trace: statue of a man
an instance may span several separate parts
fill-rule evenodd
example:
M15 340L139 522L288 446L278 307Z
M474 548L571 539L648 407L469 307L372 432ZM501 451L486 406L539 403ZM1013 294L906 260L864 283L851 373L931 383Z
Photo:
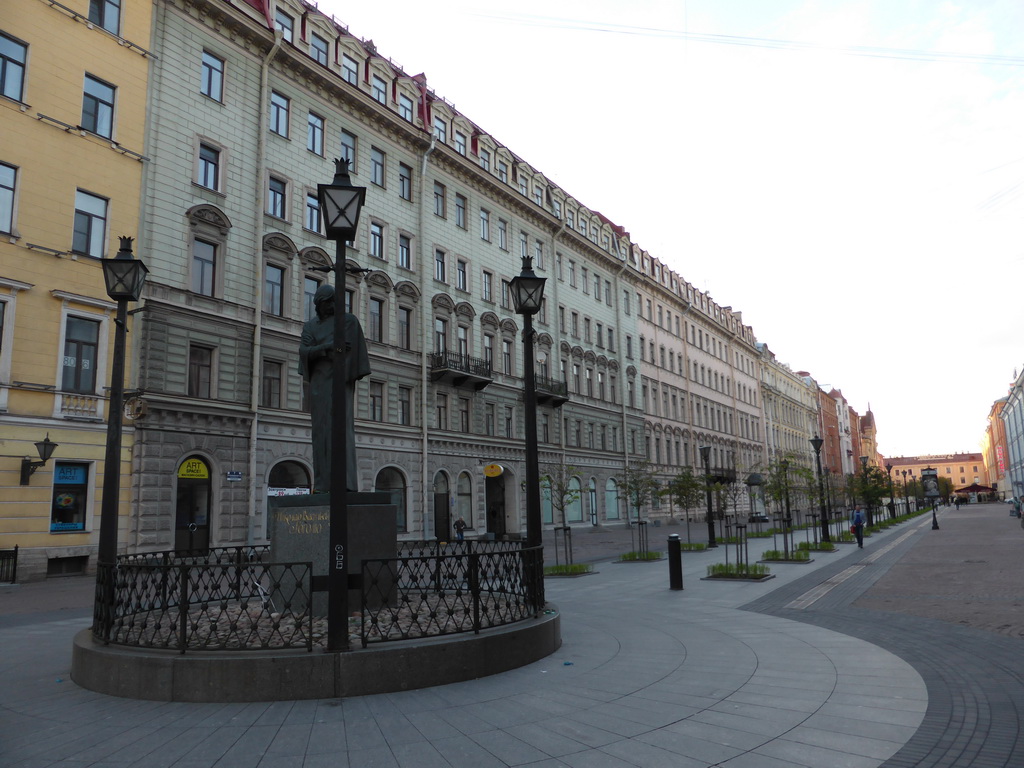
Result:
M314 295L315 317L305 323L301 334L299 373L307 380L312 426L312 438L315 493L329 493L331 489L331 464L333 355L337 346L334 341L335 288L330 285L321 285ZM354 392L357 380L371 373L365 339L357 318L348 312L344 314L344 351L347 356L346 367L345 406L347 414L347 433L346 468L347 490L358 491L358 480L355 449L354 410Z

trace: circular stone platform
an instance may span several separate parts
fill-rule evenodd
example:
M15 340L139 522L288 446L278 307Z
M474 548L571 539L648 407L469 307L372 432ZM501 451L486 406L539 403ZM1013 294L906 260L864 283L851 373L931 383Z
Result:
M74 637L71 679L84 688L109 695L148 700L192 702L247 702L348 697L415 689L479 678L517 668L550 655L561 646L560 614L551 607L539 617L480 632L375 644L367 648L337 653L320 650L187 652L108 645L95 642L89 629Z

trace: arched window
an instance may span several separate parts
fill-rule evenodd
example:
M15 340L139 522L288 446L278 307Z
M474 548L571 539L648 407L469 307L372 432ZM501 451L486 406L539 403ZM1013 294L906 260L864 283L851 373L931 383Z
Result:
M463 472L458 476L457 487L457 516L462 518L470 528L475 527L473 516L472 493L472 482L469 472Z
M391 501L396 505L397 523L397 531L402 532L407 531L407 489L404 475L395 467L385 467L378 472L375 482L375 491L390 493Z
M570 479L569 486L570 490L574 495L574 499L566 510L567 522L582 522L583 518L583 513L582 490L580 480L575 477Z
M591 478L589 482L588 491L588 504L591 523L593 525L598 525L597 494L597 486L595 478Z
M605 496L605 519L612 520L618 520L620 516L619 493L615 478L610 478L606 481Z

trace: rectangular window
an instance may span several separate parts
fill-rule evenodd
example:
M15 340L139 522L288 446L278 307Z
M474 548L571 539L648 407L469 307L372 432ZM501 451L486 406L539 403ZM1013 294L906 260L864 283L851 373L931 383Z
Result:
M289 120L290 100L286 97L276 92L272 92L270 106L270 131L283 137L287 138L289 134Z
M77 189L76 193L72 248L73 252L99 258L104 256L106 237L106 225L108 206L108 200Z
M356 154L357 140L355 135L346 130L342 130L340 140L340 154L342 159L348 162L350 173L356 172Z
M441 393L436 394L436 425L437 429L448 430L448 398L447 394Z
M89 15L88 14L89 21L101 27L112 34L118 35L120 27L121 0L90 0Z
M540 187L536 187L534 190L534 197L536 205L543 205L543 189Z
M495 420L495 405L492 403L486 403L484 409L484 433L489 436L494 436Z
M385 307L382 299L371 297L369 301L369 340L380 343L384 343L384 333L383 324Z
M444 251L436 248L435 253L435 279L442 282L446 282L446 255Z
M276 11L275 24L275 29L282 31L283 39L287 42L292 43L294 36L294 20L290 15L279 9Z
M467 264L464 260L460 259L457 262L457 279L456 286L459 290L468 291Z
M539 269L544 269L544 259L543 242L539 241L535 241L534 258L534 266Z
M59 533L71 531L85 531L86 513L89 507L88 491L90 464L77 462L55 462L54 467L50 527L50 533Z
M502 366L503 372L507 375L513 375L513 356L512 341L508 339L502 339Z
M191 288L194 293L209 296L214 296L217 245L197 239L193 243L192 271Z
M319 280L309 277L304 277L303 292L303 304L304 308L303 319L308 320L312 319L316 316L314 300L317 291L321 284Z
M470 402L469 398L459 398L459 427L462 434L467 435L470 433Z
M64 350L62 368L62 391L86 394L94 394L96 390L96 372L100 322L78 317L69 316L66 320Z
M500 249L507 251L508 249L507 222L499 218L498 223L498 245Z
M85 74L81 128L87 131L106 138L111 138L113 130L114 102L115 90L114 85Z
M436 140L446 144L447 138L447 125L444 119L440 117L435 117L434 124L434 136Z
M434 182L434 214L443 218L446 217L446 193L445 186L438 182Z
M321 214L319 205L319 201L316 194L307 193L305 209L304 225L307 230L319 233L321 232Z
M398 386L398 423L402 425L411 425L411 415L412 409L411 405L412 399L412 389L408 387Z
M398 345L404 349L411 349L411 341L412 310L406 307L398 307Z
M524 233L520 233L520 257L525 258L528 254L528 236Z
M371 181L376 185L383 187L385 184L385 153L374 146L371 150Z
M468 357L469 353L469 340L468 336L469 332L467 327L460 324L457 328L457 334L458 354L464 358Z
M484 209L480 209L480 238L486 241L490 241L489 212Z
M213 349L195 345L190 345L188 359L188 371L187 392L188 396L207 399L211 397L212 369Z
M465 197L460 194L455 194L455 207L456 215L455 220L456 226L464 229L467 227L466 216L466 210L467 202Z
M342 76L345 81L353 85L358 85L358 65L356 61L347 54L342 54Z
M480 149L479 154L479 159L481 168L486 171L490 171L490 152L485 149Z
M411 269L411 239L406 235L399 235L398 266L407 269Z
M323 156L324 152L324 129L325 125L324 118L314 113L310 112L308 116L307 145L307 149L317 155Z
M589 289L588 270L584 266L581 270L581 279L582 289L584 294L589 294Z
M506 438L514 438L514 410L512 406L505 406L504 413L504 433Z
M371 421L382 422L384 419L384 386L383 382L371 381L369 385L369 417Z
M498 161L498 175L500 180L505 183L508 183L508 168L507 164L503 161Z
M385 259L384 248L384 226L376 222L371 222L369 231L370 235L370 255L381 259Z
M402 118L410 122L414 121L414 102L409 96L402 94L399 97L399 111Z
M14 210L14 203L17 171L15 167L0 162L0 232L7 233L13 232Z
M311 33L310 54L312 58L322 65L327 66L329 61L329 46L328 41L315 33Z
M493 345L494 337L489 334L484 334L483 341L484 359L487 365L488 370L493 369Z
M213 99L219 102L223 100L224 60L205 50L202 55L201 66L201 94Z
M266 313L277 316L283 316L283 306L285 279L285 269L277 265L267 264L265 268L265 276L263 310Z
M200 144L199 155L199 172L198 183L202 186L214 190L219 190L220 176L219 172L220 168L220 149L207 144Z
M457 152L465 157L467 150L467 143L466 136L460 132L456 131L455 134L455 147Z
M493 301L493 274L487 271L482 271L482 299L489 302Z
M271 176L269 180L267 202L267 213L280 219L286 219L286 206L287 184L284 180Z
M377 75L373 75L371 81L371 96L377 101L382 104L387 104L387 85L385 80Z
M399 164L399 193L401 198L408 201L412 200L412 168L405 164Z
M264 360L263 365L260 405L267 408L281 408L282 363Z
M512 304L511 299L511 289L509 281L502 279L501 282L501 306L504 308L511 308Z

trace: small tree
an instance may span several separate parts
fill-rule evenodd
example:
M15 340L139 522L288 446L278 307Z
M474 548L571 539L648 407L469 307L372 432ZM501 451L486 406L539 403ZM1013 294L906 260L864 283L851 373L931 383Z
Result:
M874 510L880 506L882 499L888 496L888 477L886 472L877 466L869 466L866 470L851 476L852 482L852 491L856 501L863 502L867 507L866 511L869 525L874 525Z
M686 467L661 490L661 495L671 497L683 510L686 516L687 532L687 541L690 542L690 510L698 506L703 498L704 488L704 479L695 475L690 467Z
M578 484L575 488L572 482L578 472L577 468L571 465L559 464L546 464L542 466L541 488L550 498L553 514L553 520L560 516L562 528L567 527L567 509L581 498L582 490ZM565 554L567 562L574 562L571 535L566 535L563 540L568 542L568 550Z
M626 466L621 483L621 488L627 499L627 522L632 530L632 523L629 518L629 508L635 509L636 519L639 523L641 507L646 504L650 503L660 486L648 462L644 460L631 463ZM631 534L631 543L633 538Z

